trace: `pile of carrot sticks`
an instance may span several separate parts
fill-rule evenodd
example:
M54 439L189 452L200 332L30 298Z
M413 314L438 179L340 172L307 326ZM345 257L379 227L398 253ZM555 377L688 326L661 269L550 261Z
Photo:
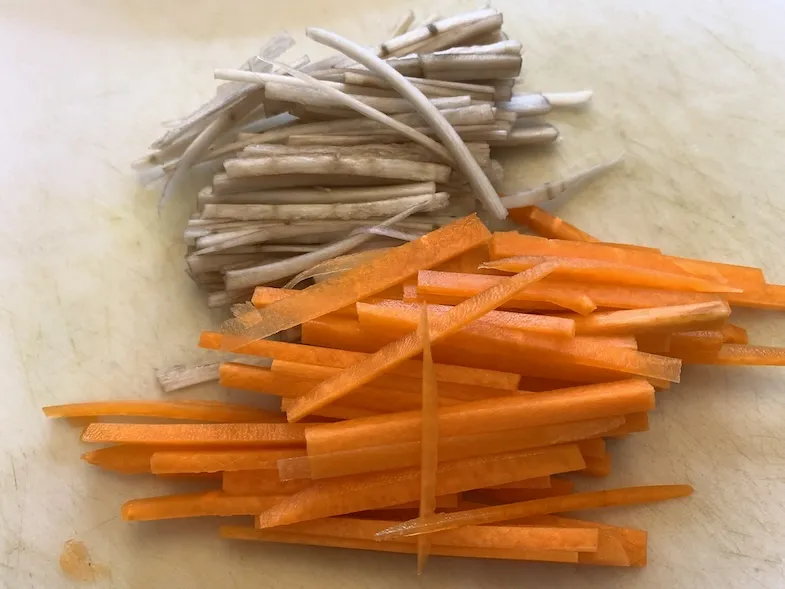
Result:
M221 332L203 332L200 347L272 359L269 367L232 361L220 365L220 383L226 387L281 397L281 413L216 401L106 401L44 408L47 416L88 419L81 440L105 445L82 456L89 464L120 473L203 478L215 488L203 492L133 499L122 505L122 517L130 522L208 516L249 516L249 525L220 527L224 538L417 554L419 572L431 555L636 567L646 565L647 533L641 530L570 517L570 512L667 500L691 495L690 485L674 484L581 492L582 480L607 476L613 468L609 442L647 429L656 394L679 382L682 364L785 365L785 349L749 345L746 330L728 321L735 306L785 310L785 286L768 284L758 268L669 256L653 248L602 242L538 208L513 209L512 217L539 234L492 233L472 214L300 291L258 287L251 303ZM291 328L300 329L300 343L278 342L267 337ZM127 417L159 418L157 423L127 423Z

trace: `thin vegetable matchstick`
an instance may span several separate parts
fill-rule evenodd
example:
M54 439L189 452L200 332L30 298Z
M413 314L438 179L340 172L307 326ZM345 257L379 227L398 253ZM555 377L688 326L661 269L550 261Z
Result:
M615 506L642 504L679 498L691 495L694 489L689 485L662 485L658 486L633 487L573 494L518 503L436 515L424 521L413 520L392 526L376 534L378 539L392 539L404 536L414 536L454 529L464 525L480 525L515 519L547 514Z
M171 445L232 445L297 446L305 443L304 426L299 424L261 423L256 424L242 423L220 424L134 424L94 423L87 426L82 435L82 441L93 443L125 443Z
M110 401L77 403L44 407L43 412L48 417L68 417L131 416L221 422L253 422L280 423L286 420L279 414L245 405L233 404L214 401L158 401L128 400L126 401Z

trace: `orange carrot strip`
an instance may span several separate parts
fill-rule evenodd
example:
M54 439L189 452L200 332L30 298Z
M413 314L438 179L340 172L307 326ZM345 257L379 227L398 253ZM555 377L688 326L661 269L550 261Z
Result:
M604 457L607 453L606 443L603 438L591 438L593 439L588 439L577 442L582 454L586 458L590 457L597 458Z
M337 276L316 284L290 297L277 301L258 311L258 316L244 318L227 326L233 336L223 338L222 347L233 351L249 341L261 339L347 306L383 291L415 275L418 270L435 266L463 252L488 242L491 235L476 215L469 215L418 239L388 250L384 253Z
M627 286L712 293L729 293L740 292L740 290L725 284L714 282L701 278L682 274L665 272L602 260L553 256L517 256L488 262L481 266L485 269L490 269L513 273L519 272L549 261L558 261L560 266L553 274L554 278L581 282L614 284Z
M350 366L366 358L368 354L267 340L260 340L247 345L237 351L241 353L303 363L343 368ZM520 379L517 374L440 364L435 364L434 368L438 381L510 390L516 390ZM418 378L422 375L422 362L410 360L392 369L389 373ZM220 349L222 336L212 332L203 332L200 338L199 346L210 349Z
M281 373L262 367L232 363L223 363L219 369L221 386L272 394L292 399L296 399L306 394L321 383L323 379L308 378ZM370 386L363 386L353 393L343 398L339 403L339 407L350 407L377 412L404 411L419 407L421 403L421 394ZM442 398L443 405L459 404L460 400Z
M125 401L112 401L77 403L44 407L43 412L48 417L136 416L146 417L221 422L261 422L280 423L285 421L285 417L279 413L267 411L250 406L213 401L158 401L129 400Z
M419 329L423 347L422 403L421 430L421 467L420 476L421 482L419 512L419 517L426 517L435 513L436 505L436 479L438 466L439 424L438 417L439 399L437 385L434 373L429 328L428 308L426 304L422 308ZM417 538L417 573L421 575L427 560L431 543L429 538Z
M715 321L726 319L730 314L730 307L723 301L711 301L699 303L640 309L603 312L594 313L586 317L574 317L576 334L587 335L638 334L644 332L683 329L688 329L692 326L698 326Z
M387 539L444 531L467 525L481 525L521 518L554 513L614 506L642 504L684 497L692 494L693 488L688 485L662 485L658 486L631 487L573 494L518 503L435 515L425 521L413 520L392 526L378 533L376 538Z
M742 293L736 293L725 295L726 300L733 306L738 307L745 307L769 310L785 310L785 285L781 285L763 284L756 287L750 287Z
M708 293L692 292L604 284L561 281L554 278L547 278L543 282L533 285L518 293L502 307L527 309L531 307L531 300L544 300L554 303L558 301L564 308L577 307L574 303L566 303L586 297L597 307L617 309L631 309L688 304L702 302L721 301L720 295ZM500 282L504 282L508 277L474 274L440 273L433 271L421 271L418 275L417 293L424 296L427 302L450 304L484 290ZM583 315L590 313L592 309L583 307L570 309ZM534 308L543 308L539 304Z
M233 496L217 491L183 494L136 499L128 501L121 507L121 517L127 521L148 521L179 518L207 516L222 516L253 515L268 509L283 498L274 496Z
M93 450L82 455L81 459L92 465L108 470L126 474L142 474L151 472L151 457L160 449L153 446L130 444L122 444Z
M547 425L470 435L464 435L440 438L438 451L439 461L449 461L529 449L570 442L592 437L616 430L624 424L624 418L616 416L551 425ZM366 446L355 449L279 460L278 465L280 479L307 478L318 479L389 470L416 466L420 459L420 447L418 441L376 446Z
M493 549L542 550L588 552L596 551L598 542L597 530L583 526L572 528L560 525L555 527L541 526L471 526L432 536L433 546L456 546ZM279 527L278 531L300 533L310 535L375 541L376 533L397 522L374 519L342 517L336 517L302 522ZM416 542L412 537L401 541L409 543Z
M149 468L155 474L206 473L229 471L268 469L276 469L278 459L298 457L306 453L301 449L270 450L264 449L175 450L154 450L149 462Z
M279 480L277 469L263 469L261 470L248 470L224 472L222 478L222 490L225 494L232 495L256 496L277 495L288 495L305 489L310 483L309 481L297 480L283 481Z
M598 239L544 210L535 206L508 209L510 218L520 224L531 228L534 232L543 237L574 241L598 242Z
M666 355L669 353L671 346L671 333L644 333L636 335L636 340L638 344L638 349L641 351L652 354Z
M470 491L463 494L466 499L485 505L492 505L508 503L514 503L549 497L564 495L569 493L558 488L533 489L495 488L489 488Z
M723 335L723 343L738 344L749 344L749 337L746 329L733 324L724 324L719 328Z
M573 337L575 333L575 322L571 319L542 315L496 311L491 311L476 321L484 324L529 332L565 337ZM380 300L370 304L377 306L395 309L406 309L411 311L422 306L416 304L394 300ZM443 313L449 310L450 306L440 305L430 305L434 310Z
M507 309L522 312L544 311L561 312L573 304L580 306L582 311L588 313L597 306L589 299L581 298L582 293L576 293L574 289L561 290L557 292L552 287L544 288L540 285L533 285L524 296L529 298L525 300L514 298L499 306L499 309ZM404 286L403 302L412 303L425 303L448 306L454 306L463 301L467 297L457 296L449 296L418 292L417 284ZM564 307L559 305L547 302L553 295L559 300L564 297L564 292L567 292L567 298ZM497 276L506 278L498 273L491 273L491 271L484 271L485 275Z
M88 425L80 439L85 442L106 443L126 443L172 445L253 445L276 446L301 446L305 441L304 431L306 426L298 424L132 424L107 423L96 423Z
M612 566L621 566L644 567L647 562L647 531L620 527L600 523L550 515L529 518L527 525L535 525L574 528L589 528L599 530L598 551L591 553L583 553L579 555L579 562L583 564Z
M327 418L335 420L343 420L354 419L378 415L385 411L376 411L348 406L339 403L324 407L314 412L312 415L321 418ZM297 398L281 398L281 410L286 411L292 408Z
M666 272L697 276L710 280L719 281L725 280L730 286L746 290L763 286L765 281L762 270L755 268L669 256L628 248L610 247L604 244L547 239L519 234L514 232L494 233L490 245L491 259L500 259L523 255L536 256L563 256L608 261Z
M255 288L251 303L258 308L264 308L276 302L293 296L301 291L293 289L288 289L259 286ZM336 310L330 313L339 316L356 317L355 309L353 304Z
M514 391L471 385L444 382L439 384L440 395L449 399L456 400L469 401L517 393ZM341 372L339 368L298 363L279 360L274 360L270 368L272 372L313 379L323 380ZM401 391L416 393L416 401L419 401L422 387L422 379L397 375L385 374L371 381L371 386L394 391Z
M442 495L435 496L435 509L452 509L457 508L460 500L460 496L457 492L452 494ZM402 511L412 511L415 513L419 513L419 500L415 500L413 501L393 506L385 507L385 510ZM363 514L368 512L359 512Z
M259 520L259 527L269 527L396 505L417 499L420 493L420 468L415 468L390 472L355 475L333 479L314 481L304 490L290 496L261 514ZM578 470L586 466L576 445L562 445L542 449L473 458L458 461L442 463L438 465L436 492L440 495L460 492L487 485L499 484L549 474Z
M651 410L654 406L654 391L646 380L632 379L624 381L579 387L545 393L488 399L439 409L439 430L442 437L462 436L499 431L601 418ZM308 456L375 446L418 441L422 421L419 412L414 411L311 426L306 429Z
M586 468L577 474L581 474L593 477L604 477L610 475L612 468L612 459L610 454L607 453L599 457L583 455L586 462Z
M625 424L607 432L602 436L614 438L623 437L632 433L648 431L649 427L648 412L637 412L625 415Z
M436 269L446 272L458 272L477 273L481 264L490 260L490 254L487 244L482 245L467 251L439 265Z
M688 355L695 352L704 353L715 353L722 347L724 339L723 333L718 330L704 330L702 331L693 331L675 332L671 334L671 340L670 344L669 355L679 357L683 354Z
M715 353L702 354L698 352L692 356L685 356L685 363L692 364L707 364L737 366L785 366L785 348L737 344L725 344Z
M296 421L304 417L314 410L333 402L372 380L405 360L409 359L422 351L422 341L417 332L413 332L403 338L386 346L367 359L348 368L336 376L321 383L307 395L300 398L295 405L287 414L289 421ZM435 343L450 336L512 297L524 287L545 277L555 268L555 264L543 264L532 269L509 278L509 282L497 285L479 294L452 308L442 316L435 317L431 329L432 342Z
M501 356L507 355L520 360L522 353L537 353L537 359L564 361L579 365L613 370L629 374L678 382L681 363L677 360L635 351L581 338L556 338L546 335L529 333L492 326L479 322L473 322L448 339L446 345L455 346L473 353L485 350L493 350L494 354ZM416 312L411 307L387 307L358 303L357 308L361 324L380 320L387 326L399 323L400 329L416 325ZM436 318L447 317L451 311L442 314L436 306L432 311Z
M643 252L653 253L660 254L662 253L660 249L632 244L609 242L600 242L600 244L605 246L626 249Z
M551 481L552 477L548 476L544 476L505 484L492 487L493 488L502 488L525 489L546 489L551 488ZM581 447L579 443L579 448Z
M230 526L221 526L220 533L223 538L315 546L321 546L396 553L415 554L417 549L415 543L399 542L387 542L381 543L374 540L362 540L329 536L323 536L281 531L277 529L255 529L250 527ZM527 551L515 549L488 549L447 546L436 546L431 549L433 554L441 556L453 556L475 558L506 559L511 560L578 563L578 553L563 551Z

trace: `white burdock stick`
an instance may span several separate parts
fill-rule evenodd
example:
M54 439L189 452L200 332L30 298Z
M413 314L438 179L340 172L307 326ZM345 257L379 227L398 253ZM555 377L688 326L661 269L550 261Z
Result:
M418 112L436 131L437 135L453 156L457 165L470 182L477 198L481 200L493 215L503 220L508 213L501 203L495 190L476 162L458 134L426 97L393 68L364 48L333 33L321 29L309 28L306 33L311 39L328 46L354 59L371 70L388 80L391 86L414 104Z
M273 190L220 196L209 202L213 204L227 203L234 204L320 204L364 202L392 199L435 192L435 183L431 182L414 183L389 186L349 188L310 188ZM208 187L205 191L212 191Z

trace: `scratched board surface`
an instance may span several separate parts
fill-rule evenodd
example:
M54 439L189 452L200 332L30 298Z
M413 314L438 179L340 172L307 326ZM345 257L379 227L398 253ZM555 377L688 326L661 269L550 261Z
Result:
M416 584L431 588L519 587L523 582L582 587L783 587L785 469L783 378L777 369L690 370L683 385L659 396L650 431L619 444L614 456L617 467L607 484L691 482L697 490L692 500L607 512L604 520L650 530L650 567L634 571L434 558L420 581L412 557L223 542L214 536L216 521L124 525L117 515L124 499L175 490L174 483L101 474L78 461L82 446L69 425L44 421L40 405L103 398L156 398L153 368L205 357L194 347L199 330L219 323L184 274L178 236L189 205L178 203L157 218L154 193L140 190L128 166L160 132L159 121L178 118L210 96L212 68L237 66L268 35L285 28L301 39L304 26L316 24L369 44L382 40L406 6L420 16L469 9L475 4L435 1L398 7L354 1L300 0L272 12L266 2L90 0L1 1L0 67L3 72L1 154L2 224L0 322L0 587L80 587L80 575L97 588L286 587L394 588ZM563 216L604 239L651 245L681 254L763 266L772 281L785 282L783 261L785 205L781 168L785 155L785 47L780 40L785 14L778 2L731 2L534 0L493 2L504 13L507 33L525 43L526 88L557 91L593 87L597 96L589 113L558 115L563 137L557 148L507 156L507 188L529 186L625 150L626 164L561 209ZM738 316L762 344L785 344L782 318L750 313ZM68 540L77 569L67 576L57 563ZM78 562L82 542L92 560ZM321 54L310 42L301 51Z

